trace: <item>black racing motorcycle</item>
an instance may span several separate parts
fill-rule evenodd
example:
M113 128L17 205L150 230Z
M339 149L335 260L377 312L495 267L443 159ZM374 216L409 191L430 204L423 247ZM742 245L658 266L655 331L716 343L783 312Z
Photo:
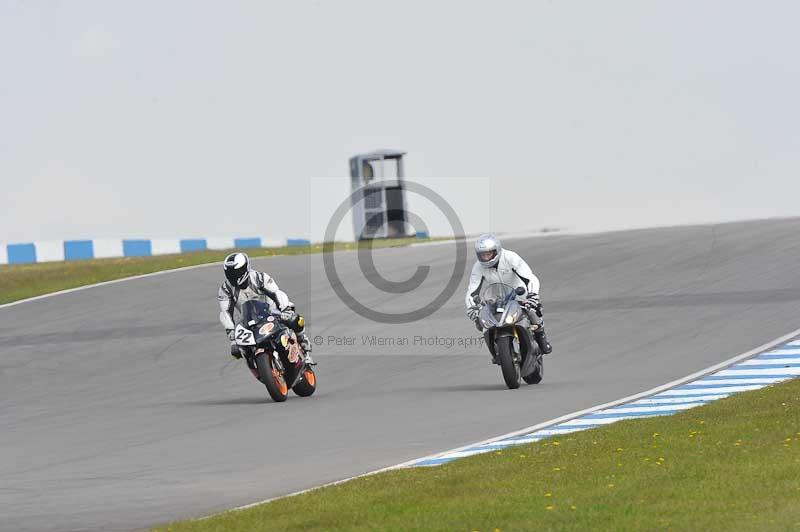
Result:
M316 388L316 377L313 367L306 363L306 356L300 344L293 326L298 330L303 327L303 318L298 316L294 323L285 323L280 318L280 313L273 312L267 304L258 300L250 300L243 304L240 322L236 327L234 334L235 341L253 376L264 384L271 398L278 403L287 399L289 389L293 390L298 396L307 397L312 395Z
M514 288L503 283L495 283L485 287L476 301L480 307L478 320L483 330L485 341L493 358L493 362L501 366L503 377L508 388L517 389L520 385L520 376L527 384L539 384L543 377L543 358L540 348L532 337L530 330L531 325L528 315L523 306L525 302L517 300L527 294L523 287Z

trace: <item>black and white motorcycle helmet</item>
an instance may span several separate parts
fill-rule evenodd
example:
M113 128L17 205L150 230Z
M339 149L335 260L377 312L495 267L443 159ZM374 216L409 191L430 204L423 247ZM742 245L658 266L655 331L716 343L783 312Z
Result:
M231 285L235 287L244 288L248 285L249 279L249 259L246 254L237 252L229 255L225 259L223 268L226 278Z
M487 268L496 266L498 264L502 251L502 247L499 239L493 233L489 233L480 235L475 244L475 249L478 261L482 266Z

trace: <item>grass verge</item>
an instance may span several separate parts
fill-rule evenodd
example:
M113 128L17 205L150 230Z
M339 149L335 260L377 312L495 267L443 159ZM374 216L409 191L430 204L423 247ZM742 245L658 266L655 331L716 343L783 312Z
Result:
M556 530L691 530L716 531L739 530L800 530L800 379L740 395L671 416L623 421L610 426L460 460L438 467L386 472L241 511L230 511L206 520L177 522L155 529L159 531L259 531L263 530L344 531L393 530L457 531Z
M0 304L6 303L72 288L139 275L207 263L221 262L229 251L205 251L171 255L101 259L0 266ZM252 257L257 257L319 253L323 251L323 244L314 244L309 246L295 247L254 248L244 250ZM410 238L378 240L372 241L371 245L376 248L406 246L411 244L443 239L423 239ZM369 243L337 243L333 244L333 250L351 250L370 245Z

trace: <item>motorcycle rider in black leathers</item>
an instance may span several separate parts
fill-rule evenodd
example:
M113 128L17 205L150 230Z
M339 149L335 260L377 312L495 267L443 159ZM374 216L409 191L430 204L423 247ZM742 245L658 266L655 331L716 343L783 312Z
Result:
M313 364L310 354L312 348L303 326L304 320L300 319L293 304L289 299L286 293L280 289L274 279L265 273L250 269L248 255L236 252L227 256L223 264L226 280L220 287L218 293L218 300L221 312L219 318L231 342L231 356L238 359L242 357L234 338L235 321L234 316L234 311L241 315L242 305L248 300L259 300L269 305L270 309L280 311L280 319L296 331L301 347L306 354L307 363Z

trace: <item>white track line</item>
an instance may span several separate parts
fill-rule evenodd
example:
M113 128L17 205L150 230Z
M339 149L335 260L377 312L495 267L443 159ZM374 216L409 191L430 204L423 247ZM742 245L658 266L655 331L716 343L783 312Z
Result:
M725 387L720 387L716 388L712 387L704 387L700 389L678 389L668 390L660 393L657 397L682 396L698 396L710 394L728 394L754 390L766 386L762 384L758 384L756 385L733 386Z
M760 384L764 385L767 384L772 384L791 378L787 376L785 377L760 378L756 377L752 378L738 379L709 379L705 378L693 382L693 384L704 385L714 384L717 385L730 384L737 385Z
M707 403L703 401L696 402L664 405L627 405L610 409L603 413L614 414L632 414L646 412L676 412L674 411L689 409L706 404Z
M728 397L728 394L715 394L713 395L707 395L677 398L662 397L660 396L652 398L638 400L631 403L627 403L626 406L640 405L644 406L651 405L666 405L692 403L704 401L705 402L715 401L722 398Z
M800 358L789 358L767 359L762 359L757 357L751 360L744 361L739 365L743 366L756 365L782 366L786 364L795 364L800 363Z
M722 370L715 375L724 376L735 376L746 375L750 376L769 375L774 375L777 373L784 375L800 375L800 367L789 368L780 367L765 369L736 369Z

